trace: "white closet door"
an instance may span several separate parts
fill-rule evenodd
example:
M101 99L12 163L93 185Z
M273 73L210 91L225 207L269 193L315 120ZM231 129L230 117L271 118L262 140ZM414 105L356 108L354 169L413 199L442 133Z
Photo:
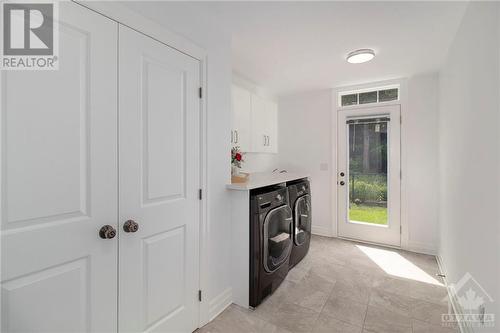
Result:
M117 226L117 74L116 57L117 23L71 2L60 2L60 38L59 71L1 71L1 99L2 105L1 150L1 206L1 242L2 332L112 332L117 330L116 291L117 271L117 239L100 239L99 234L100 227L107 224Z
M200 80L200 62L161 43L126 27L120 26L119 39L119 96L119 213L120 217L119 274L119 331L130 332L156 331L160 332L191 332L197 328L199 307L198 297L199 281L199 232L200 202L198 198L198 190L200 186L200 102L198 95ZM125 232L122 227L127 220L134 220L140 226L137 232Z

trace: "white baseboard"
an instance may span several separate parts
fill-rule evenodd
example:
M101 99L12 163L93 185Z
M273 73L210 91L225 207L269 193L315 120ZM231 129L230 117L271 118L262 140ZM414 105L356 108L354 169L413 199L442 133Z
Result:
M209 321L211 321L227 308L232 302L232 288L227 288L221 293L212 299L209 303Z
M313 225L310 233L321 236L332 237L334 236L332 232L331 228L329 228L321 226L315 226Z
M406 250L413 252L437 256L437 250L435 246L425 243L416 242L412 241L408 241L407 248Z
M455 294L449 285L446 277L447 275L446 267L440 255L436 255L437 263L438 263L439 271L445 276L443 279L447 290L448 298L452 306L454 313L461 315L465 313L461 307ZM459 329L461 333L474 333L473 328L468 325L466 325L462 322L459 322Z

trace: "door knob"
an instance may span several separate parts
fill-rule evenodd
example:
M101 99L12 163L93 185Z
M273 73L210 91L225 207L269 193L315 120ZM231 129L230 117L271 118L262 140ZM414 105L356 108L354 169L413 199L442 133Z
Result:
M99 236L103 239L111 239L115 237L116 235L116 230L110 225L105 225L100 229L99 234Z
M138 231L139 227L138 223L132 220L128 220L124 223L123 228L123 230L128 233L133 233L137 231Z
M343 186L345 185L345 182L344 181L340 181L340 185Z
M343 177L345 176L345 173L344 172L340 172L340 176Z

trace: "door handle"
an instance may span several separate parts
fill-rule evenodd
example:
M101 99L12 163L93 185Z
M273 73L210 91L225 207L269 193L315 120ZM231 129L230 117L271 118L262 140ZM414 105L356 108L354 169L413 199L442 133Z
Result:
M115 229L110 225L105 225L99 230L99 234L100 238L105 239L111 239L115 237L116 235L116 229Z
M123 230L128 233L134 233L138 231L139 227L138 223L132 220L128 220L124 223L123 228Z

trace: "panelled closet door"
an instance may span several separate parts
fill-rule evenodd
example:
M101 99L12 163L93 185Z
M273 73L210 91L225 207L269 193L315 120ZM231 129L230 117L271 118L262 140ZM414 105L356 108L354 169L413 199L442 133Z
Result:
M198 297L199 281L199 234L200 202L198 198L198 190L200 186L200 104L198 93L200 82L200 62L161 43L126 27L120 26L119 37L119 208L120 228L119 265L119 332L157 331L162 332L192 332L197 328L199 307Z
M60 2L60 22L59 71L1 71L2 126L1 131L1 206L1 243L2 332L117 332L117 237L102 240L99 235L100 228L105 225L117 226L117 50L117 23L71 2Z

